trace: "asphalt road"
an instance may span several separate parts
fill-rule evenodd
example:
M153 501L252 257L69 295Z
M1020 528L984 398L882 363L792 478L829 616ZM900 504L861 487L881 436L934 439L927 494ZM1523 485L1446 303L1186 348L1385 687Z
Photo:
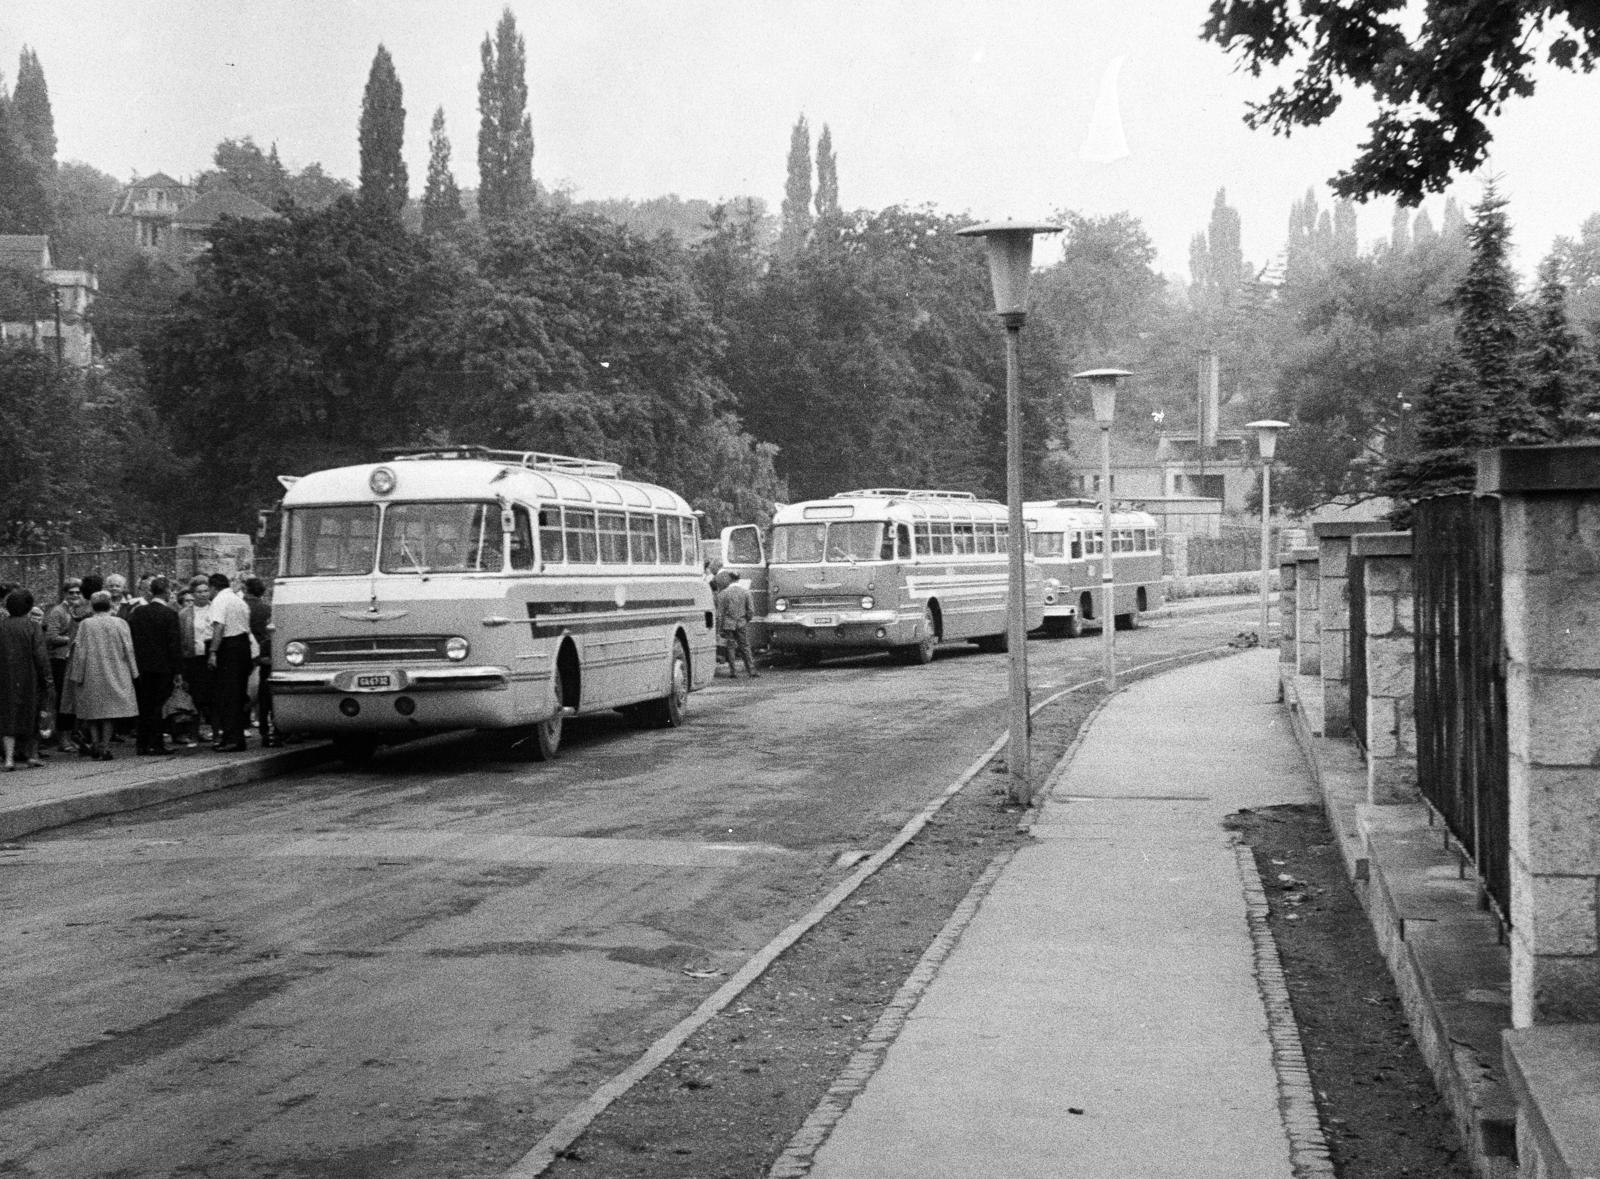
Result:
M1005 724L1006 658L959 646L919 669L869 657L724 681L692 697L689 724L675 731L632 732L619 717L569 723L561 760L541 765L502 761L465 738L382 754L367 770L307 773L32 837L0 867L5 968L0 984L0 1174L54 1176L421 1176L495 1172L641 1053L845 875L857 856L877 849L987 748ZM1166 618L1117 636L1124 667L1217 645L1254 624L1253 600L1229 614ZM1098 675L1101 646L1094 633L1078 639L1029 643L1034 698Z

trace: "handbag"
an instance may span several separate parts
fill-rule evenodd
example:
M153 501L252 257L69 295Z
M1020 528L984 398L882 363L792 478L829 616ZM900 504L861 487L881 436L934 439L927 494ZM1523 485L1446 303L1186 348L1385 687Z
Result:
M197 711L194 701L187 688L176 684L162 707L162 715L163 719L182 714L195 715Z

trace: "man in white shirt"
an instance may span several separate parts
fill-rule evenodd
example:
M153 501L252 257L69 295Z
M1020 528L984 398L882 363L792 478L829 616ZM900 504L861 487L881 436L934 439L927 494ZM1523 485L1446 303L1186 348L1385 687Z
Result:
M211 631L208 647L207 665L213 672L218 715L221 731L214 746L218 751L237 752L246 750L245 728L248 712L248 680L251 670L249 609L243 598L233 589L231 579L223 573L214 573L207 580L214 592L208 615Z

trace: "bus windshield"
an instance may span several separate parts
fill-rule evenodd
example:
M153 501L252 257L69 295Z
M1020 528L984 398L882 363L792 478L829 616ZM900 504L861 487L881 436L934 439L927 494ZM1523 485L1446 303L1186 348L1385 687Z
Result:
M374 504L314 506L290 509L284 533L287 552L285 568L286 576L370 575L372 571L376 552L378 509Z
M893 534L882 521L834 521L777 525L773 529L771 561L778 564L823 563L846 563L894 559Z
M497 503L456 502L390 503L385 510L379 569L385 573L430 572L500 572L502 567L501 516Z

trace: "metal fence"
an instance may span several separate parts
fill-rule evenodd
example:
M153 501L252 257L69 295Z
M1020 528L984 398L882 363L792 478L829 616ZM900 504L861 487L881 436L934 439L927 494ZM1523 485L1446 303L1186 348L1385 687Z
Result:
M1187 549L1188 573L1192 575L1219 574L1258 571L1261 565L1260 528L1227 528L1218 536L1193 535L1189 537ZM1279 528L1273 528L1270 535L1269 554L1277 554Z
M126 577L130 588L146 573L182 578L211 570L200 568L199 549L191 545L176 546L144 546L96 550L61 551L27 554L0 554L0 582L25 585L42 602L55 601L62 582L68 577L96 573L103 576L118 572Z
M1464 494L1434 498L1417 504L1414 517L1414 565L1416 576L1416 707L1419 785L1423 795L1443 818L1448 830L1477 868L1488 901L1505 924L1510 924L1508 757L1501 601L1501 536L1498 498Z

